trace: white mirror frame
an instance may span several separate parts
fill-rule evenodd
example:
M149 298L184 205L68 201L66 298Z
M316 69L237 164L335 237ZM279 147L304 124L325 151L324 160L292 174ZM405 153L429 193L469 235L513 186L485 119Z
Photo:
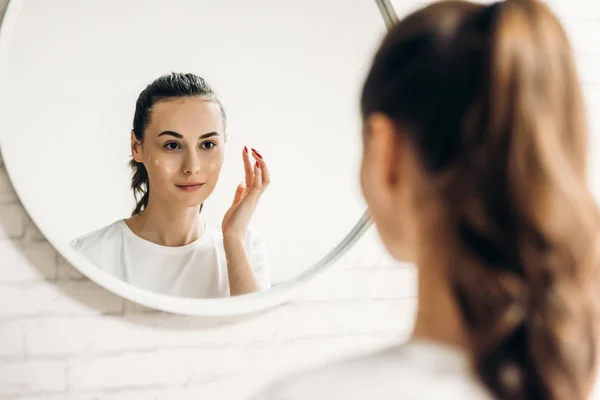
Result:
M225 317L246 315L265 310L287 303L309 284L316 277L329 268L357 242L372 224L369 215L366 211L348 234L324 257L314 265L308 268L291 280L277 285L267 291L232 297L205 299L183 298L159 294L136 287L104 272L68 245L54 241L48 229L37 224L36 215L31 213L30 200L22 197L21 174L12 168L11 141L9 136L0 131L0 145L6 170L16 193L29 216L49 242L71 265L77 265L77 270L92 281L113 293L125 299L144 306L166 312L187 315L210 317ZM6 105L9 100L3 94L3 88L7 87L8 71L8 52L14 30L23 4L23 0L10 0L0 27L0 121L5 120ZM389 0L375 0L388 29L397 18Z

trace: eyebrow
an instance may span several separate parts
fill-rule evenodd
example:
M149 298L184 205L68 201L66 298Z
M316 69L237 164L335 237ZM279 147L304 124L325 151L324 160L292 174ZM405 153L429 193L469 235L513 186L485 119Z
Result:
M183 138L183 135L173 131L167 131L169 130L161 132L158 136L158 137L162 136L166 136L166 135L181 139ZM219 132L212 132L206 133L200 136L199 139L205 139L214 136L219 136Z

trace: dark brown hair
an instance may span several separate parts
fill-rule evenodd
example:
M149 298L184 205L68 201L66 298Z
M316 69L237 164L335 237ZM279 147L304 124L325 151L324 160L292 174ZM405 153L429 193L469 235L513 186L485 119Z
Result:
M586 181L586 152L587 130L583 100L570 45L561 24L545 4L532 0L510 0L487 6L469 2L447 0L430 5L406 17L391 29L378 51L364 85L361 103L363 118L379 112L391 118L413 146L442 208L444 241L451 244L452 254L445 254L451 287L469 335L474 365L485 385L500 399L583 400L591 387L597 362L598 302L598 261L599 213Z
M182 97L193 97L198 96L210 101L216 102L220 108L224 126L226 122L226 116L224 108L215 91L202 77L189 73L171 73L158 78L151 83L142 91L137 100L133 123L133 131L137 140L142 143L144 139L145 130L150 122L153 105L160 101ZM149 199L149 183L147 171L143 163L139 163L132 159L130 165L133 171L131 186L137 203L132 215L136 215L147 206Z

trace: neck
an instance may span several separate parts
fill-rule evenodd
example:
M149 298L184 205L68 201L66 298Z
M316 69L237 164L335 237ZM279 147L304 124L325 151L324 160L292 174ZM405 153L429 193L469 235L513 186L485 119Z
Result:
M176 247L183 246L197 240L203 233L203 225L201 217L199 215L199 206L193 207L175 206L171 204L163 204L160 200L150 197L148 204L143 211L126 221L129 227L139 236L144 239L163 246Z
M467 333L462 323L462 318L456 301L447 282L438 266L421 263L418 268L418 306L416 319L412 337L416 339L424 339L434 341L468 350L468 341Z

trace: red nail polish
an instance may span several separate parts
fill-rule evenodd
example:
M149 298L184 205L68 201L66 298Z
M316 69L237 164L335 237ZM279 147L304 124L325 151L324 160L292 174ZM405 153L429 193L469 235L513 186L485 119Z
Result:
M252 149L254 153L256 153L257 156L262 159L263 158L262 156L257 150L253 149Z
M260 165L258 161L256 161L256 165L255 163L256 167L260 168Z
M245 145L244 148L244 149L246 153L248 153L248 149Z

